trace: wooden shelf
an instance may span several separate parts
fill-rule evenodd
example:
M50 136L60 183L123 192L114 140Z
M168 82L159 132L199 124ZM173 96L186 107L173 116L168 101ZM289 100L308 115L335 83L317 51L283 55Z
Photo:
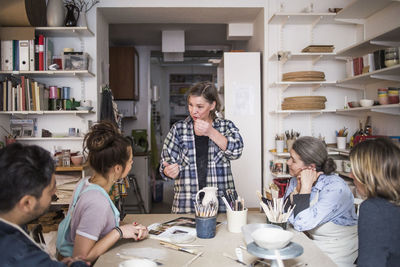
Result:
M344 88L346 84L367 84L372 83L380 81L378 80L399 81L400 83L400 64L399 64L386 68L380 69L375 71L362 74L344 79L337 82L338 86L343 86Z
M275 173L271 172L272 176L274 176L276 178L290 178L293 177L289 174Z
M83 137L17 137L16 140L19 141L53 141L57 140L64 141L83 141Z
M290 153L288 152L277 153L275 152L269 152L275 156L284 158L288 158L290 157ZM335 151L328 150L328 155L339 155L339 152Z
M393 29L375 36L366 40L357 43L347 48L341 50L337 52L337 56L344 57L357 57L362 56L380 49L384 49L388 47L399 46L400 40L400 26Z
M283 24L281 25L290 24L343 24L343 22L335 20L336 13L297 13L283 12L281 13L277 13L273 15L269 20L268 24Z
M80 165L81 166L73 166L73 165L68 167L66 166L57 166L55 171L60 172L76 171L80 171L84 170L84 166Z
M46 37L93 37L94 35L92 31L87 27L37 27L35 28L36 34L42 34Z
M71 77L75 76L80 77L94 77L95 75L87 70L58 70L54 71L0 71L0 74L22 75L35 75L45 77Z
M338 109L335 111L339 114L348 115L354 114L357 115L361 113L365 114L366 111L368 111L380 113L384 113L394 115L400 115L400 104L391 104L387 105L379 105L368 107L361 107L345 109Z
M81 110L65 110L61 111L0 111L0 116L1 114L10 115L54 115L66 115L70 114L72 115L81 114L85 114L94 113L93 111Z
M372 15L373 14L381 10L389 5L395 1L389 0L353 0L352 2L345 7L339 12L338 13L337 12L336 19L365 19Z
M341 171L337 171L337 173L341 176L343 176L347 178L352 179L350 176L351 173L343 172Z
M278 111L273 111L270 113L281 114L288 116L294 114L312 114L321 115L324 113L334 113L337 111L335 110L276 110Z
M289 60L315 60L320 59L318 60L331 59L336 59L336 54L335 52L327 53L308 53L310 52L305 53L299 52L301 53L290 53L290 58L286 59ZM275 53L270 56L270 60L278 60L278 53Z
M338 155L347 156L349 156L350 150L351 149L340 149L333 147L328 147L328 153L329 151L334 152L338 152Z

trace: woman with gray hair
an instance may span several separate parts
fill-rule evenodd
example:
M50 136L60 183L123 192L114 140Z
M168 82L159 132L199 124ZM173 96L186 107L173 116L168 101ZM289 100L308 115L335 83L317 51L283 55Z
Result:
M292 177L284 197L288 197L291 204L296 205L294 211L289 220L289 221L297 231L307 231L310 236L323 252L327 254L338 266L353 266L358 254L357 219L355 212L353 195L346 183L339 176L334 173L336 166L333 160L329 158L326 148L323 142L317 138L305 136L296 140L290 151L290 158L287 163Z

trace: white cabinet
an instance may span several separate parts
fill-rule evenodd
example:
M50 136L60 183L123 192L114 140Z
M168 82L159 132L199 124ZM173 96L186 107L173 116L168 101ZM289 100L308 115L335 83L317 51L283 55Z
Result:
M260 53L256 52L241 52L239 53L224 53L223 59L224 73L224 90L225 118L231 120L238 127L243 138L244 146L242 157L237 160L231 161L233 176L236 188L239 194L246 199L247 206L251 207L255 207L259 205L255 194L255 190L260 190L262 177L261 168L262 160L261 153L262 149L261 134L261 60Z

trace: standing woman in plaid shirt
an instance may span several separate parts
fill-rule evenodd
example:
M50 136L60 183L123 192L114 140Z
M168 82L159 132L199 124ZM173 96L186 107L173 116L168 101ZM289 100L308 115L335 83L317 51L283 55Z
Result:
M220 109L221 105L216 88L209 82L200 82L191 87L188 94L188 107L190 115L184 120L176 122L170 130L165 140L161 154L160 171L161 175L168 178L175 179L174 192L174 198L172 208L172 213L194 213L194 203L196 192L204 187L218 187L218 196L222 196L226 189L235 189L231 168L230 161L237 159L241 156L243 148L243 141L238 129L232 121L216 117L217 113ZM219 211L227 211L223 201L219 198Z

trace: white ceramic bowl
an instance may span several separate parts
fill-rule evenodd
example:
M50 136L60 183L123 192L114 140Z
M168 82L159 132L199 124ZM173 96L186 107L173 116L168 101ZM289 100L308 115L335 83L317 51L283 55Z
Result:
M364 107L368 107L373 106L374 102L374 100L366 99L362 99L359 101L361 106Z
M150 260L144 259L132 259L130 260L124 261L119 264L119 267L157 267L157 264L154 262Z
M255 230L251 235L257 245L265 249L280 249L286 246L290 241L293 237L293 233L289 231L273 228L262 228Z

